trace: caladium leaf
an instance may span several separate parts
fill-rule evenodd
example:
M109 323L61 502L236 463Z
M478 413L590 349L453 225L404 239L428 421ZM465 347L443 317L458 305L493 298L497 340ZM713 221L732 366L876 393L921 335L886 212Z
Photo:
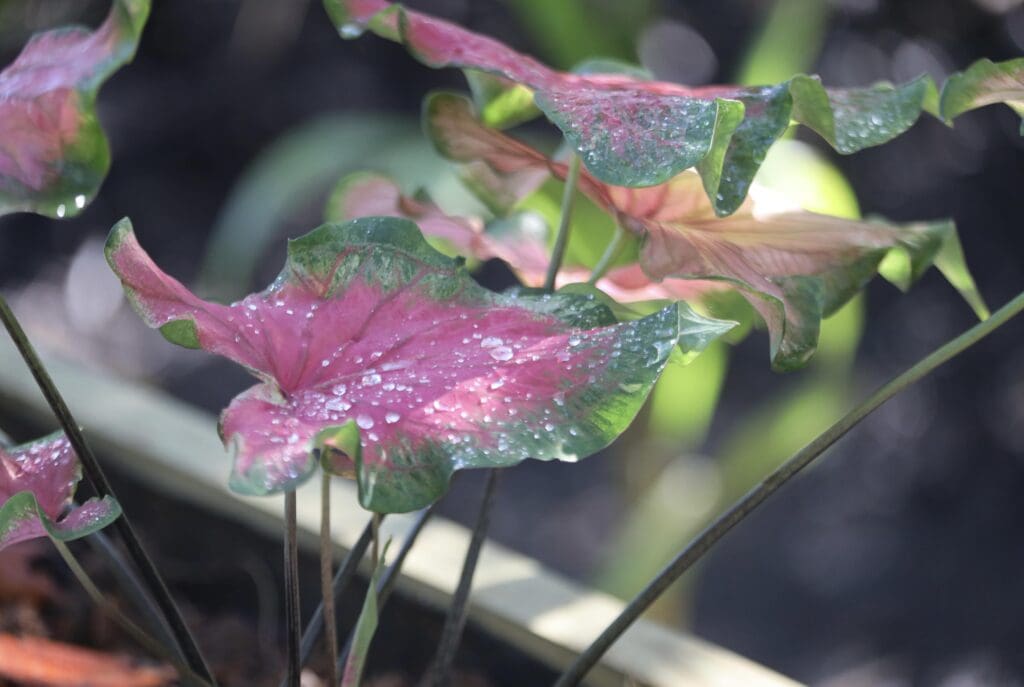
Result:
M107 258L141 317L173 342L218 353L248 367L264 382L237 396L221 417L221 435L236 456L230 486L243 493L264 494L295 488L313 469L323 451L346 452L336 430L353 421L360 434L360 451L327 460L341 472L356 472L362 506L378 512L412 511L438 499L455 469L513 465L527 458L577 460L603 448L629 425L681 335L680 307L673 305L641 320L616 324L609 310L592 298L568 295L493 294L475 283L461 263L431 249L414 223L395 217L370 217L342 224L327 224L290 243L283 273L268 289L229 306L204 302L158 268L139 245L127 219L115 226L107 242Z
M1000 62L996 62L986 59L979 60L963 71L950 76L945 83L941 92L939 109L942 116L948 123L964 112L995 103L1004 103L1013 109L1024 118L1024 57ZM1021 123L1021 135L1024 135L1024 121Z
M81 467L66 437L61 432L8 450L0 447L0 549L25 540L48 536L63 541L69 541L92 533L108 525L120 515L119 505L112 498L92 499L80 505L73 505L72 499L77 485L81 478Z
M106 175L110 162L109 147L97 117L95 105L99 88L113 73L133 58L150 8L149 0L115 0L106 21L95 31L74 27L52 30L34 36L15 60L0 73L0 214L17 211L33 211L53 217L63 217L75 215L92 199Z
M480 219L449 216L428 200L404 196L395 182L386 176L374 173L362 172L347 176L339 182L328 208L328 221L346 221L375 215L402 217L418 223L425 236L439 239L449 244L461 255L479 260L500 259L507 263L524 285L539 288L544 282L549 257L547 228L539 218L527 213L519 213L491 222L484 229ZM645 275L637 263L611 268L596 284L599 290L621 303L637 303L668 300L697 301L709 293L726 289L720 282L672 279L655 282ZM564 264L558 275L556 285L562 290L588 280L591 270L579 264ZM616 313L621 320L633 318Z
M617 218L621 226L643 239L638 262L649 280L657 282L667 278L717 281L738 290L759 313L769 329L773 366L781 371L801 366L814 352L821 319L835 311L872 278L883 258L894 250L907 256L903 287L909 286L931 263L941 246L955 234L951 222L898 225L833 217L804 211L759 188L731 217L719 218L702 190L699 175L689 171L655 187L629 188L607 185L585 171L580 176L579 189ZM487 166L487 183L498 187L507 179L517 179L532 170L545 170L563 180L567 174L566 164L555 161L498 131L483 126L476 118L470 102L461 96L441 93L431 96L425 108L427 130L441 153L459 162Z
M843 154L884 143L909 128L920 115L925 99L935 87L927 76L897 87L885 84L853 89L825 89L816 77L799 75L784 83L760 87L718 86L695 88L651 80L639 73L608 73L599 66L574 74L557 71L499 42L440 19L380 0L324 0L326 9L344 37L356 37L367 29L385 38L403 43L417 59L431 67L456 67L488 73L532 90L536 106L558 127L597 180L620 186L648 186L665 182L692 166L698 169L716 215L727 215L739 208L769 147L780 137L792 120L810 127ZM492 120L500 125L522 118L523 107L507 107L509 118L491 109L496 96L493 81L483 99Z

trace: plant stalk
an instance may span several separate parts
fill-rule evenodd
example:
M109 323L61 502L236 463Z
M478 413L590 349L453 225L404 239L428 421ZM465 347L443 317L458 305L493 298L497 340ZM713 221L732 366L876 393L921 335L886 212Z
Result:
M297 523L295 490L285 492L284 574L286 631L287 675L287 687L300 687L300 678L301 670L300 659L301 627L298 570Z
M382 613L387 601L400 574L402 566L423 528L433 513L434 504L419 513L417 518L392 563L380 580L377 590L378 600L377 599L378 612ZM346 662L354 641L354 635L355 627L347 637L345 645L335 663L337 671L341 671ZM367 536L369 526L363 536ZM353 548L351 556L355 554L355 548ZM366 545L362 549L365 554Z
M618 256L624 245L626 236L625 232L620 225L616 222L616 228L613 236L599 260L593 269L590 276L586 282L593 287L607 272L611 265Z
M498 470L491 469L488 475L485 490L460 577L442 632L437 653L427 683L428 687L442 687L449 684L449 676L462 636L468 614L468 603L472 585L472 581L489 525L493 499L497 482Z
M898 393L994 331L1024 310L1024 293L1021 293L989 317L940 347L880 388L770 474L707 527L692 541L636 596L627 605L620 614L574 662L555 683L555 687L575 687L610 647L672 583L691 567L728 532L741 522L765 500L848 432L868 415Z
M0 295L0 318L56 417L83 467L83 472L98 496L116 496L99 463L84 437L79 427L20 324L4 298ZM216 684L213 675L159 572L145 550L126 514L123 510L121 516L113 524L126 546L130 556L171 628L181 652L186 656L193 671L203 677L208 683Z
M121 552L103 531L97 531L84 540L105 559L108 566L117 579L119 587L124 590L136 610L144 614L149 621L151 628L165 646L173 647L183 663L188 660L177 645L173 632L143 583L136 573L124 558Z
M580 171L580 157L573 153L568 165L568 171L563 191L559 226L543 286L544 290L550 292L554 290L556 282L557 274L562 264L568 242L571 224L572 209L574 204Z
M65 542L55 539L51 539L56 549L76 579L86 592L92 602L106 614L140 645L162 659L172 664L186 684L196 687L210 687L210 683L198 675L180 660L169 653L165 647L129 618L104 596L102 592L78 561Z
M333 590L333 542L331 537L330 474L323 469L321 484L321 516L320 549L322 605L325 631L325 646L328 656L328 673L326 677L328 685L337 685L339 680L334 664L338 654L337 624L335 614L336 605ZM300 666L302 661L300 651Z
M336 599L340 596L356 573L360 561L366 554L373 536L373 523L371 519L367 524L359 538L346 556L334 577L332 585L332 595ZM300 665L305 665L308 661L324 628L325 606L322 601L308 623L303 633L300 651ZM287 687L287 682L282 680L281 687Z
M371 570L376 570L379 563L380 553L380 527L382 520L382 514L374 512L371 520L372 532L371 568Z

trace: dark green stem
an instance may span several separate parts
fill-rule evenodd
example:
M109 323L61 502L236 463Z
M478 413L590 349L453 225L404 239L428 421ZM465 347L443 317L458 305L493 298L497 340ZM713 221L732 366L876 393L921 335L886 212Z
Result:
M625 232L617 223L614 235L608 244L604 252L593 269L587 283L592 286L596 284L606 273L623 248L626 236Z
M498 471L492 468L489 473L476 524L473 531L458 584L446 617L437 653L427 683L428 687L442 687L449 684L449 676L461 639L468 614L468 602L472 585L472 581L489 525L491 509L497 481Z
M355 575L360 561L366 554L373 536L373 523L371 519L367 524L359 538L346 556L334 577L332 585L332 594L335 599L339 598ZM300 654L300 664L305 665L308 661L324 628L325 609L322 601L303 632ZM286 682L282 682L281 687L287 687Z
M105 613L140 645L162 659L172 664L186 684L196 687L210 687L210 683L196 674L180 660L169 653L165 647L125 615L106 598L64 542L52 538L53 544L69 569L95 605Z
M295 490L285 492L284 571L286 636L287 670L287 687L300 687L301 666L299 661L301 636L300 599L298 573L298 557L296 499Z
M330 482L332 476L323 469L321 485L321 523L320 540L322 608L324 613L325 641L325 648L328 655L327 664L328 664L327 685L338 685L338 676L333 664L338 654L337 626L335 614L335 600L332 581L333 553L334 549L331 534Z
M620 614L576 660L555 683L555 687L574 687L586 675L624 631L628 629L655 600L729 531L743 520L765 500L848 432L869 414L898 393L997 329L1024 309L1024 293L1021 293L985 320L940 347L882 387L780 466L713 522L684 549L628 604Z
M433 513L435 507L432 505L426 509L420 512L395 558L380 581L377 590L378 598L377 603L380 614L383 610L399 576L404 562L425 525ZM355 627L348 636L344 647L338 657L336 664L336 670L341 671L346 662L354 640ZM370 540L368 534L372 521L364 533L368 544L363 546L364 553ZM351 555L355 554L354 547Z
M543 288L549 292L554 290L558 271L561 267L568 242L570 230L572 212L580 170L580 157L574 154L569 162L567 177L564 185L559 226L547 271Z
M65 402L28 339L20 324L4 298L0 295L0 318L61 426L83 467L84 474L99 497L117 498L101 467ZM125 512L113 524L124 542L130 556L171 628L180 650L187 658L191 669L213 685L216 681L162 578L144 548Z
M143 613L149 621L151 631L155 631L165 645L174 648L181 660L187 662L187 658L177 646L173 632L137 574L123 557L122 553L104 532L98 530L84 540L102 557L116 578L119 586L126 594L137 611Z
M383 515L379 513L373 513L371 521L372 531L371 569L376 570L379 563L380 551L380 527Z

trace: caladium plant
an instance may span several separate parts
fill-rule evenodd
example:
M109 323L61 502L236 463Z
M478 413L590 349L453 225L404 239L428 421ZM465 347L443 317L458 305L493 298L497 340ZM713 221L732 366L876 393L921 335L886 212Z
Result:
M619 290L617 295L632 300L651 298L652 288L668 296L687 297L706 292L709 280L739 291L762 317L769 331L772 363L777 370L789 370L804 364L815 349L821 319L833 312L864 286L890 251L902 253L908 266L900 286L905 288L927 268L943 244L955 231L950 221L903 225L839 218L805 211L764 189L757 188L736 213L726 218L717 217L695 172L685 172L658 186L631 189L606 184L584 170L578 181L579 190L613 215L624 229L642 240L638 261L646 280L635 270L625 276L637 295ZM494 199L514 201L530 188L521 181L544 171L564 180L568 173L567 165L479 122L467 97L439 92L429 97L425 107L426 129L442 154L469 165L470 184L493 208L502 205ZM677 280L696 280L700 282L684 288Z
M887 142L916 122L928 97L934 95L934 84L925 76L899 86L881 84L865 88L826 89L816 76L798 75L781 84L753 87L725 85L694 88L653 80L636 70L609 72L608 64L590 65L576 73L559 72L499 42L440 19L382 0L324 0L326 9L343 37L354 38L367 29L385 38L403 43L414 57L430 67L456 67L496 76L513 86L532 90L535 105L557 126L596 179L619 186L646 186L664 183L688 168L697 168L715 214L727 215L740 208L752 181L769 148L794 120L814 130L842 154L851 153ZM511 120L523 120L523 111L507 115ZM491 88L474 90L494 94L493 81ZM520 102L521 90L512 92Z
M120 514L120 507L113 498L91 499L79 505L72 504L77 485L81 479L81 466L66 437L60 432L8 450L0 447L0 549L25 540L48 536L61 541L68 541L88 535L112 523Z
M451 474L461 468L510 466L528 458L578 460L606 446L629 425L677 344L698 351L734 324L700 317L679 303L632 322L616 323L609 309L592 296L566 294L494 294L477 285L460 263L431 249L414 223L393 217L370 217L343 224L327 224L290 243L284 271L268 289L228 306L203 301L161 271L142 250L127 219L114 227L107 243L107 257L139 314L174 343L223 355L249 368L263 382L238 396L221 415L221 435L236 456L230 486L243 493L266 494L292 489L315 469L317 458L332 472L357 476L361 505L377 512L411 511L430 504L445 491Z
M92 199L106 175L110 162L109 147L96 114L96 100L100 86L116 71L133 58L150 9L149 0L115 0L104 24L94 31L79 27L55 29L34 36L15 60L0 73L0 214L18 211L33 211L53 217L63 217L75 215Z
M328 204L326 216L329 221L345 221L375 215L402 217L418 223L426 237L437 241L455 254L478 260L500 259L507 263L526 287L539 287L543 284L548 263L549 231L542 218L533 213L519 212L487 223L476 217L450 216L423 194L413 197L404 195L395 181L380 173L358 172L347 176L338 183ZM667 300L697 301L709 294L730 288L720 281L668 278L656 283L651 280L636 262L610 268L594 285L601 291L621 303L644 303ZM591 268L578 264L563 264L556 283L560 288L586 282L592 274ZM509 209L519 199L508 193ZM472 172L478 174L484 170L474 166ZM529 188L518 189L525 194Z
M948 122L967 111L997 103L1004 103L1024 118L1024 57L1000 62L996 62L986 59L979 60L963 71L951 75L944 84L941 95L939 108L941 116ZM1022 121L1020 134L1024 135L1024 121Z

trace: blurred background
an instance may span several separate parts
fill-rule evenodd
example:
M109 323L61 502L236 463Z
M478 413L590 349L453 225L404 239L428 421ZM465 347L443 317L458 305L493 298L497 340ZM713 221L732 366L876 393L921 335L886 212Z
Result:
M127 215L158 264L207 295L232 298L267 284L283 263L284 239L319 225L330 189L345 172L366 169L390 172L410 191L424 185L452 213L466 208L450 166L435 155L419 134L418 109L430 88L467 89L459 71L424 69L397 46L372 37L340 41L318 1L157 0L136 60L103 89L98 105L113 148L113 168L96 201L77 218L60 222L23 214L0 218L0 285L38 345L124 377L148 381L214 413L251 382L235 365L167 345L131 313L103 259L101 244L113 222ZM802 681L820 685L1024 685L1024 322L1017 321L885 406L838 445L821 464L787 487L733 533L653 611L658 620L680 626ZM764 332L712 349L689 366L670 369L632 430L609 450L577 465L528 463L504 473L491 536L564 573L628 598L712 517L876 386L972 324L975 316L934 270L906 296L880 280L825 324L820 351L805 370L784 376L770 372ZM982 56L998 60L1024 55L1024 3L1010 0L423 0L407 3L503 40L560 68L597 55L641 62L660 78L688 84L779 82L798 72L819 73L827 86L853 86L930 74L938 80ZM967 114L951 129L926 116L908 134L880 148L841 158L804 130L774 152L763 173L818 211L885 216L896 221L954 217L981 292L994 309L1024 286L1024 143L1011 110L998 106ZM108 9L107 1L0 0L0 58L9 63L32 32L72 21L96 25ZM466 475L442 505L445 514L469 523L476 512L481 476ZM479 278L496 289L513 283L503 264L486 264ZM538 122L528 133L554 140L554 132Z

